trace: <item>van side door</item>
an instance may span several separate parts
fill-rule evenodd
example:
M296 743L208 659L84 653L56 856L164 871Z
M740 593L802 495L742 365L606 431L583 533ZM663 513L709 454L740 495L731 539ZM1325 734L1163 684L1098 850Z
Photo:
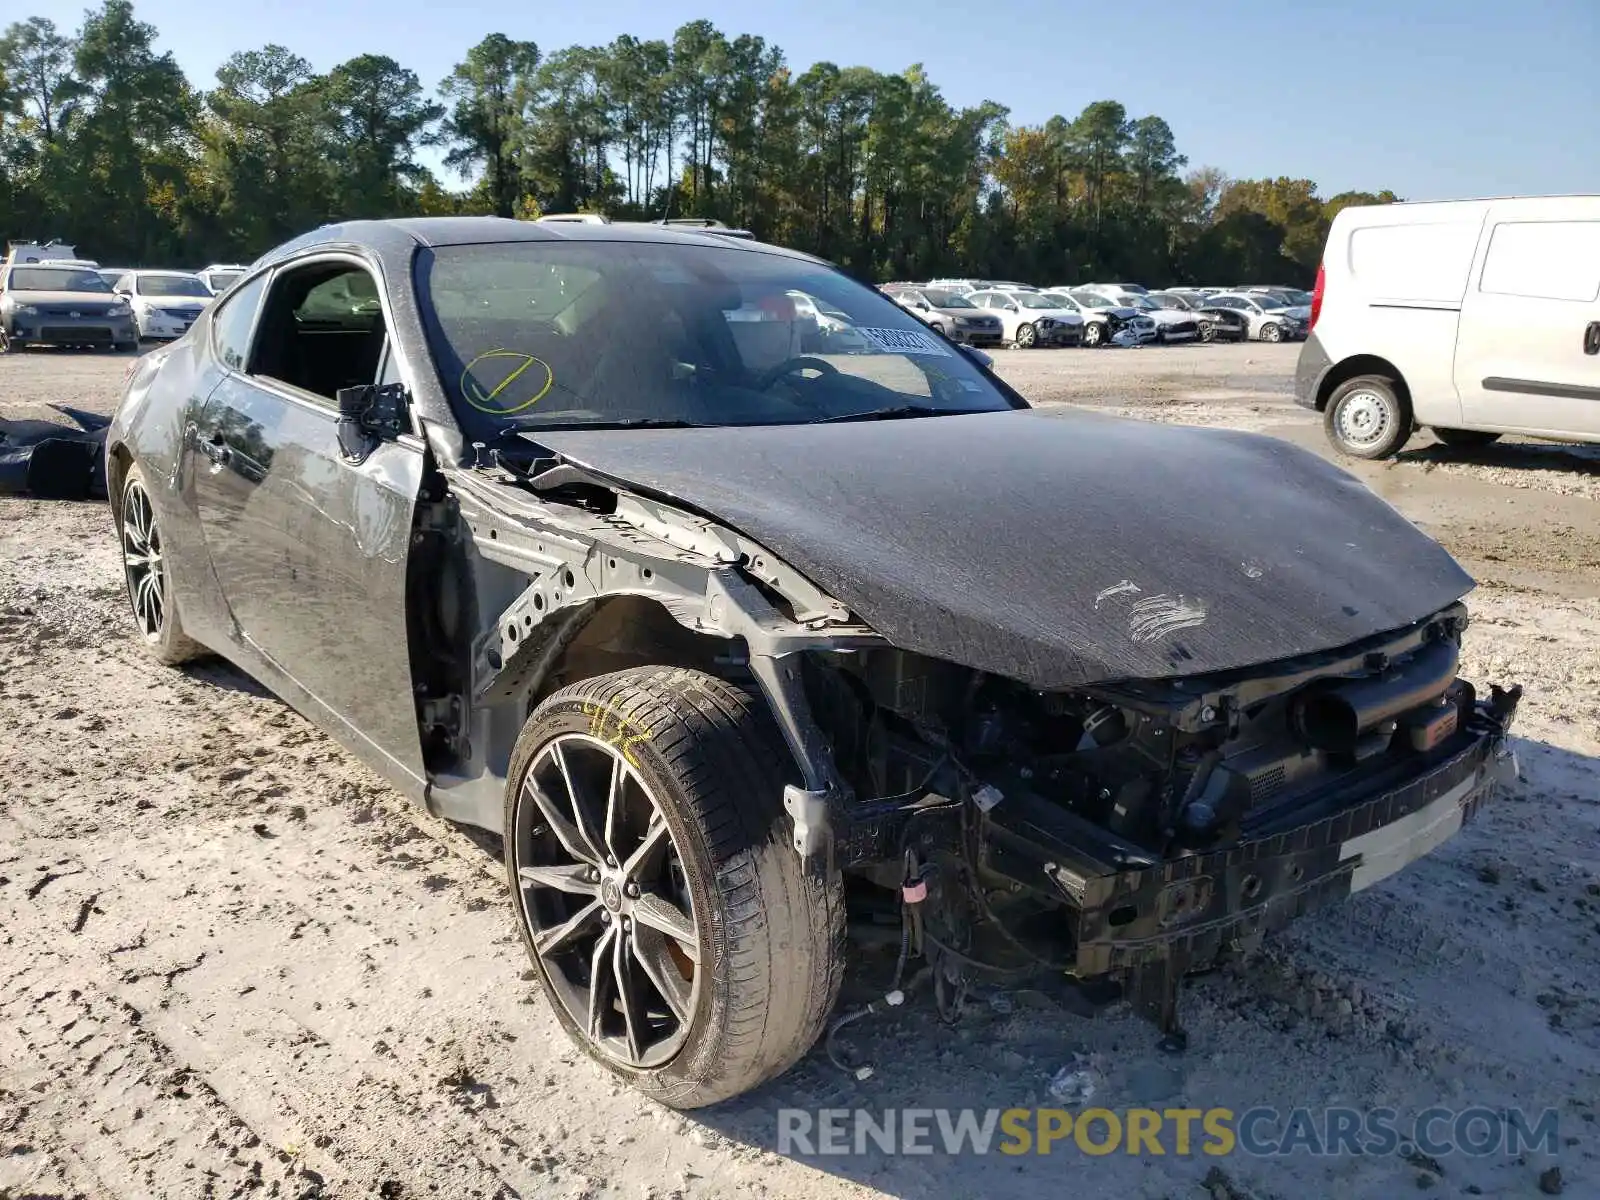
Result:
M1490 211L1462 307L1454 368L1465 424L1475 428L1503 429L1558 436L1600 437L1600 200L1589 198L1552 198L1495 205Z

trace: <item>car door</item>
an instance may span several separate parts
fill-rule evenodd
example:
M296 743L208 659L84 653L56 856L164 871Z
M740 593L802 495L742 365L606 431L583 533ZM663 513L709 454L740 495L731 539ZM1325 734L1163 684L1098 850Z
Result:
M1467 425L1589 437L1600 435L1600 213L1574 211L1571 200L1527 201L1491 207L1462 304L1455 348L1454 377Z
M406 599L407 550L424 464L423 444L409 432L380 442L358 461L340 452L336 395L340 387L398 381L396 358L387 352L387 311L369 267L356 257L323 254L278 269L272 276L244 358L225 362L191 432L202 467L195 474L196 505L212 565L232 620L232 636L244 657L290 688L297 706L406 787L420 786L423 776L410 670Z

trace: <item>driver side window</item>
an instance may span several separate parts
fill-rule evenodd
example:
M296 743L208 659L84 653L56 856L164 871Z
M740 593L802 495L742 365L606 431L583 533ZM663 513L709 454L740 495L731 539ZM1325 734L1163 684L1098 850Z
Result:
M332 402L341 388L376 382L387 334L376 280L364 268L342 261L311 263L277 274L267 296L249 362L249 373L276 381Z

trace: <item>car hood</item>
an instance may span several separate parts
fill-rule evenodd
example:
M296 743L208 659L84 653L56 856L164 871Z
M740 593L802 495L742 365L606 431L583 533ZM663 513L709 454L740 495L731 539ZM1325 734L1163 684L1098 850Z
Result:
M556 432L527 435L576 466L699 511L760 542L824 588L895 645L1050 689L1123 679L1193 675L1229 670L1337 647L1423 619L1467 593L1474 583L1445 551L1353 478L1307 451L1265 436L1151 423L1086 413L1046 414L1035 410L902 420L696 429Z
M134 298L137 302L157 307L172 308L193 308L198 309L206 307L211 301L209 297L141 295Z
M37 305L42 304L107 305L122 302L123 297L110 293L45 290L19 290L6 293L6 297L15 303Z

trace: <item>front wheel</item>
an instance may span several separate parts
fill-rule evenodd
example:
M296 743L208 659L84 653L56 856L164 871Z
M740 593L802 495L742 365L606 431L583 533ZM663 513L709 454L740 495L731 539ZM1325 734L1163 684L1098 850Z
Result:
M805 1053L820 1034L842 978L843 888L838 870L803 863L792 847L782 797L789 754L759 693L697 671L648 666L593 678L556 692L535 710L518 739L507 776L504 854L520 930L552 1009L569 1036L599 1063L666 1105L689 1109L733 1097L783 1072Z
M1263 341L1271 343L1279 343L1284 337L1282 325L1274 323L1269 323L1262 328L1260 336Z
M1100 322L1092 322L1085 325L1082 340L1084 346L1095 347L1101 344L1104 334L1104 328Z
M1198 326L1198 340L1204 343L1212 343L1217 338L1217 331L1215 325L1208 323L1203 323Z
M1387 458L1397 452L1411 436L1413 419L1410 407L1393 380L1378 376L1359 376L1343 382L1330 396L1325 412L1325 430L1332 444L1342 453L1352 457L1371 460Z
M1470 448L1486 446L1495 442L1501 437L1501 433L1488 431L1435 427L1431 428L1435 437L1442 443L1448 446L1458 448Z
M1037 343L1038 335L1035 325L1031 323L1024 323L1019 327L1015 336L1015 345L1020 349L1026 349L1034 347Z

